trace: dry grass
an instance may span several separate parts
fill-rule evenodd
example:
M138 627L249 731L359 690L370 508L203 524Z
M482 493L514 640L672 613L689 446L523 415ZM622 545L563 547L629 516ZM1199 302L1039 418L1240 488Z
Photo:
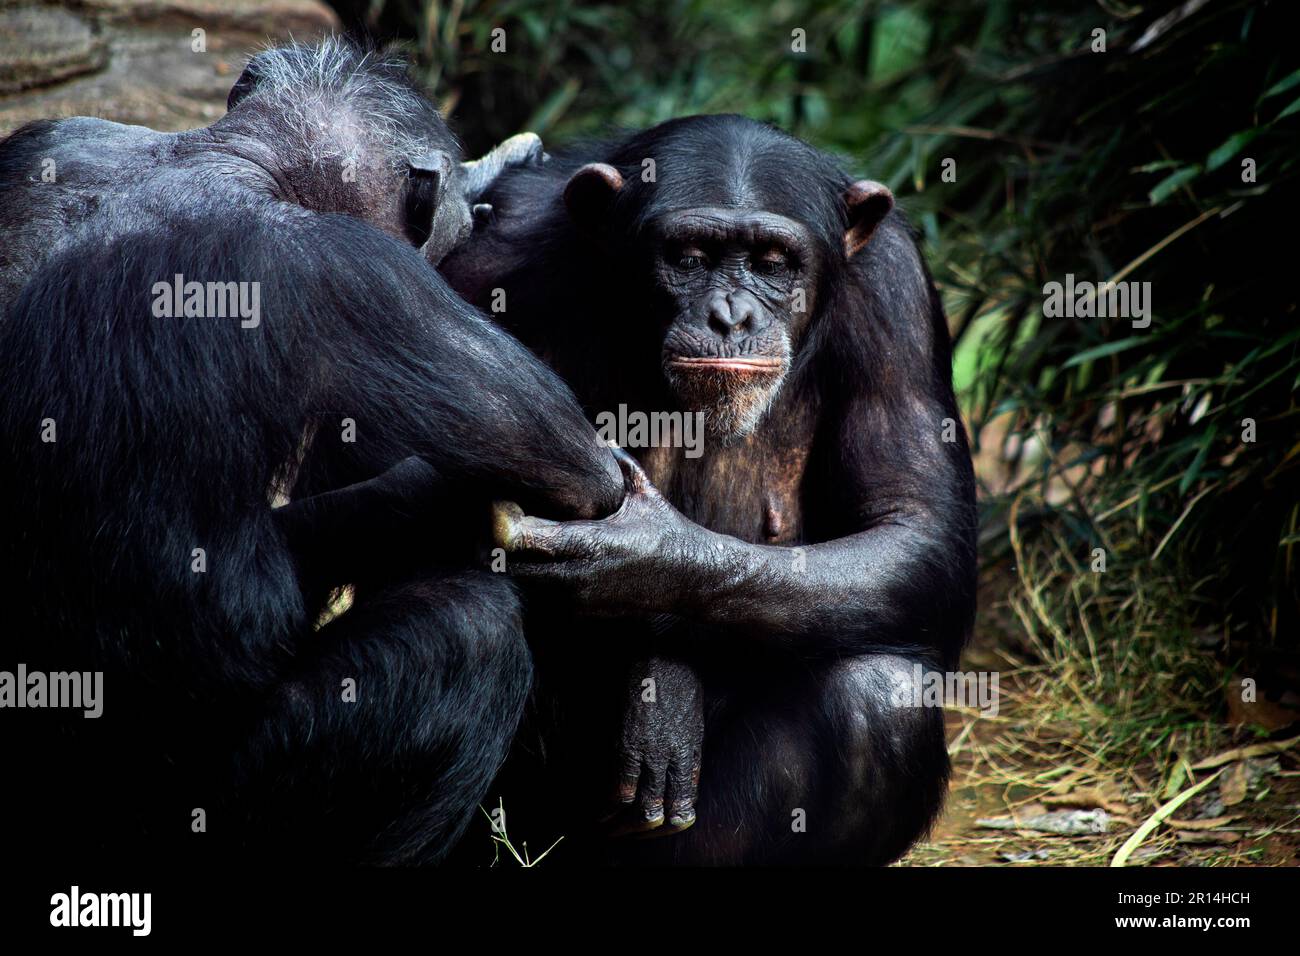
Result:
M1194 597L1171 577L1147 574L1145 564L1095 574L1053 534L1040 528L1032 541L1010 532L1012 561L986 570L979 633L964 667L1000 673L1000 711L994 718L962 709L949 712L950 750L956 770L947 813L931 840L911 851L904 865L1109 865L1132 835L1161 808L1201 784L1206 785L1134 845L1127 864L1232 865L1295 864L1300 858L1300 754L1294 740L1276 755L1234 753L1210 767L1205 759L1262 738L1261 727L1227 725L1224 702L1231 680L1218 643L1193 626ZM977 820L1024 816L1074 808L1107 811L1108 832L1078 836L1055 836L1023 829L989 829ZM1021 498L1012 504L1010 528L1018 528Z

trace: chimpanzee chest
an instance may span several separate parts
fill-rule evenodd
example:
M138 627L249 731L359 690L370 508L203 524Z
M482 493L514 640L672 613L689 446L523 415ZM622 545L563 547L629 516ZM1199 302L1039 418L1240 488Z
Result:
M699 458L689 459L680 448L648 448L637 452L651 482L688 518L709 529L755 543L792 544L802 540L803 520L802 484L807 461L807 444L797 444L776 448L753 436L745 441L716 449L707 449Z

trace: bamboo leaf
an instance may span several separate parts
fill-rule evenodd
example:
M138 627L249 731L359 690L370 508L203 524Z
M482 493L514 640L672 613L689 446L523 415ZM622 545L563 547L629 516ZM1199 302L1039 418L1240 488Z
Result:
M1293 72L1269 88L1260 98L1261 101L1290 90L1300 84L1300 68Z
M1143 344L1149 344L1152 340L1152 336L1134 336L1106 343L1086 350L1077 354L1063 363L1062 368L1067 369L1093 360L1122 352Z
M1234 134L1220 146L1210 153L1205 165L1205 171L1213 171L1226 163L1238 153L1262 131L1258 128L1251 128Z
M1149 200L1152 206L1158 205L1165 199L1183 185L1190 181L1200 174L1202 168L1198 165L1182 168L1159 182L1149 193Z

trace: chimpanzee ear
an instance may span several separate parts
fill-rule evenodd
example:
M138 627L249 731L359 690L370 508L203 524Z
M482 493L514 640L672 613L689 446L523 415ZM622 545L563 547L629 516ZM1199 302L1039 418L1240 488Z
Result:
M418 155L408 158L409 174L417 178L423 176L432 177L443 188L449 181L451 172L455 162L454 158L447 151L439 149L432 149Z
M227 111L231 110L253 90L261 76L259 57L255 55L248 63L229 93L227 101Z
M601 163L593 163L582 167L571 177L564 191L564 203L571 219L575 224L592 231L599 231L607 220L617 194L624 184L623 176L612 166Z
M435 207L443 200L444 192L450 183L456 162L455 158L448 152L440 149L432 149L418 155L408 158L408 174L413 186L418 186L420 192L431 198Z
M444 199L456 161L447 151L434 149L408 159L408 186L405 199L405 225L408 238L417 246L421 246L428 240L437 212Z
M845 237L846 256L852 257L866 245L877 227L894 206L894 198L891 191L881 183L865 180L852 183L845 195L845 202L848 212L848 226Z

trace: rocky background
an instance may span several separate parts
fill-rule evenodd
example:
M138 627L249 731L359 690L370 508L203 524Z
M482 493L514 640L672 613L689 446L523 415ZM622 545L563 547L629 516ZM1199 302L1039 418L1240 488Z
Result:
M269 43L289 38L310 39L337 29L337 17L318 0L76 0L46 4L29 0L0 0L0 137L33 119L85 115L172 131L209 124L224 113L226 96L249 54Z

